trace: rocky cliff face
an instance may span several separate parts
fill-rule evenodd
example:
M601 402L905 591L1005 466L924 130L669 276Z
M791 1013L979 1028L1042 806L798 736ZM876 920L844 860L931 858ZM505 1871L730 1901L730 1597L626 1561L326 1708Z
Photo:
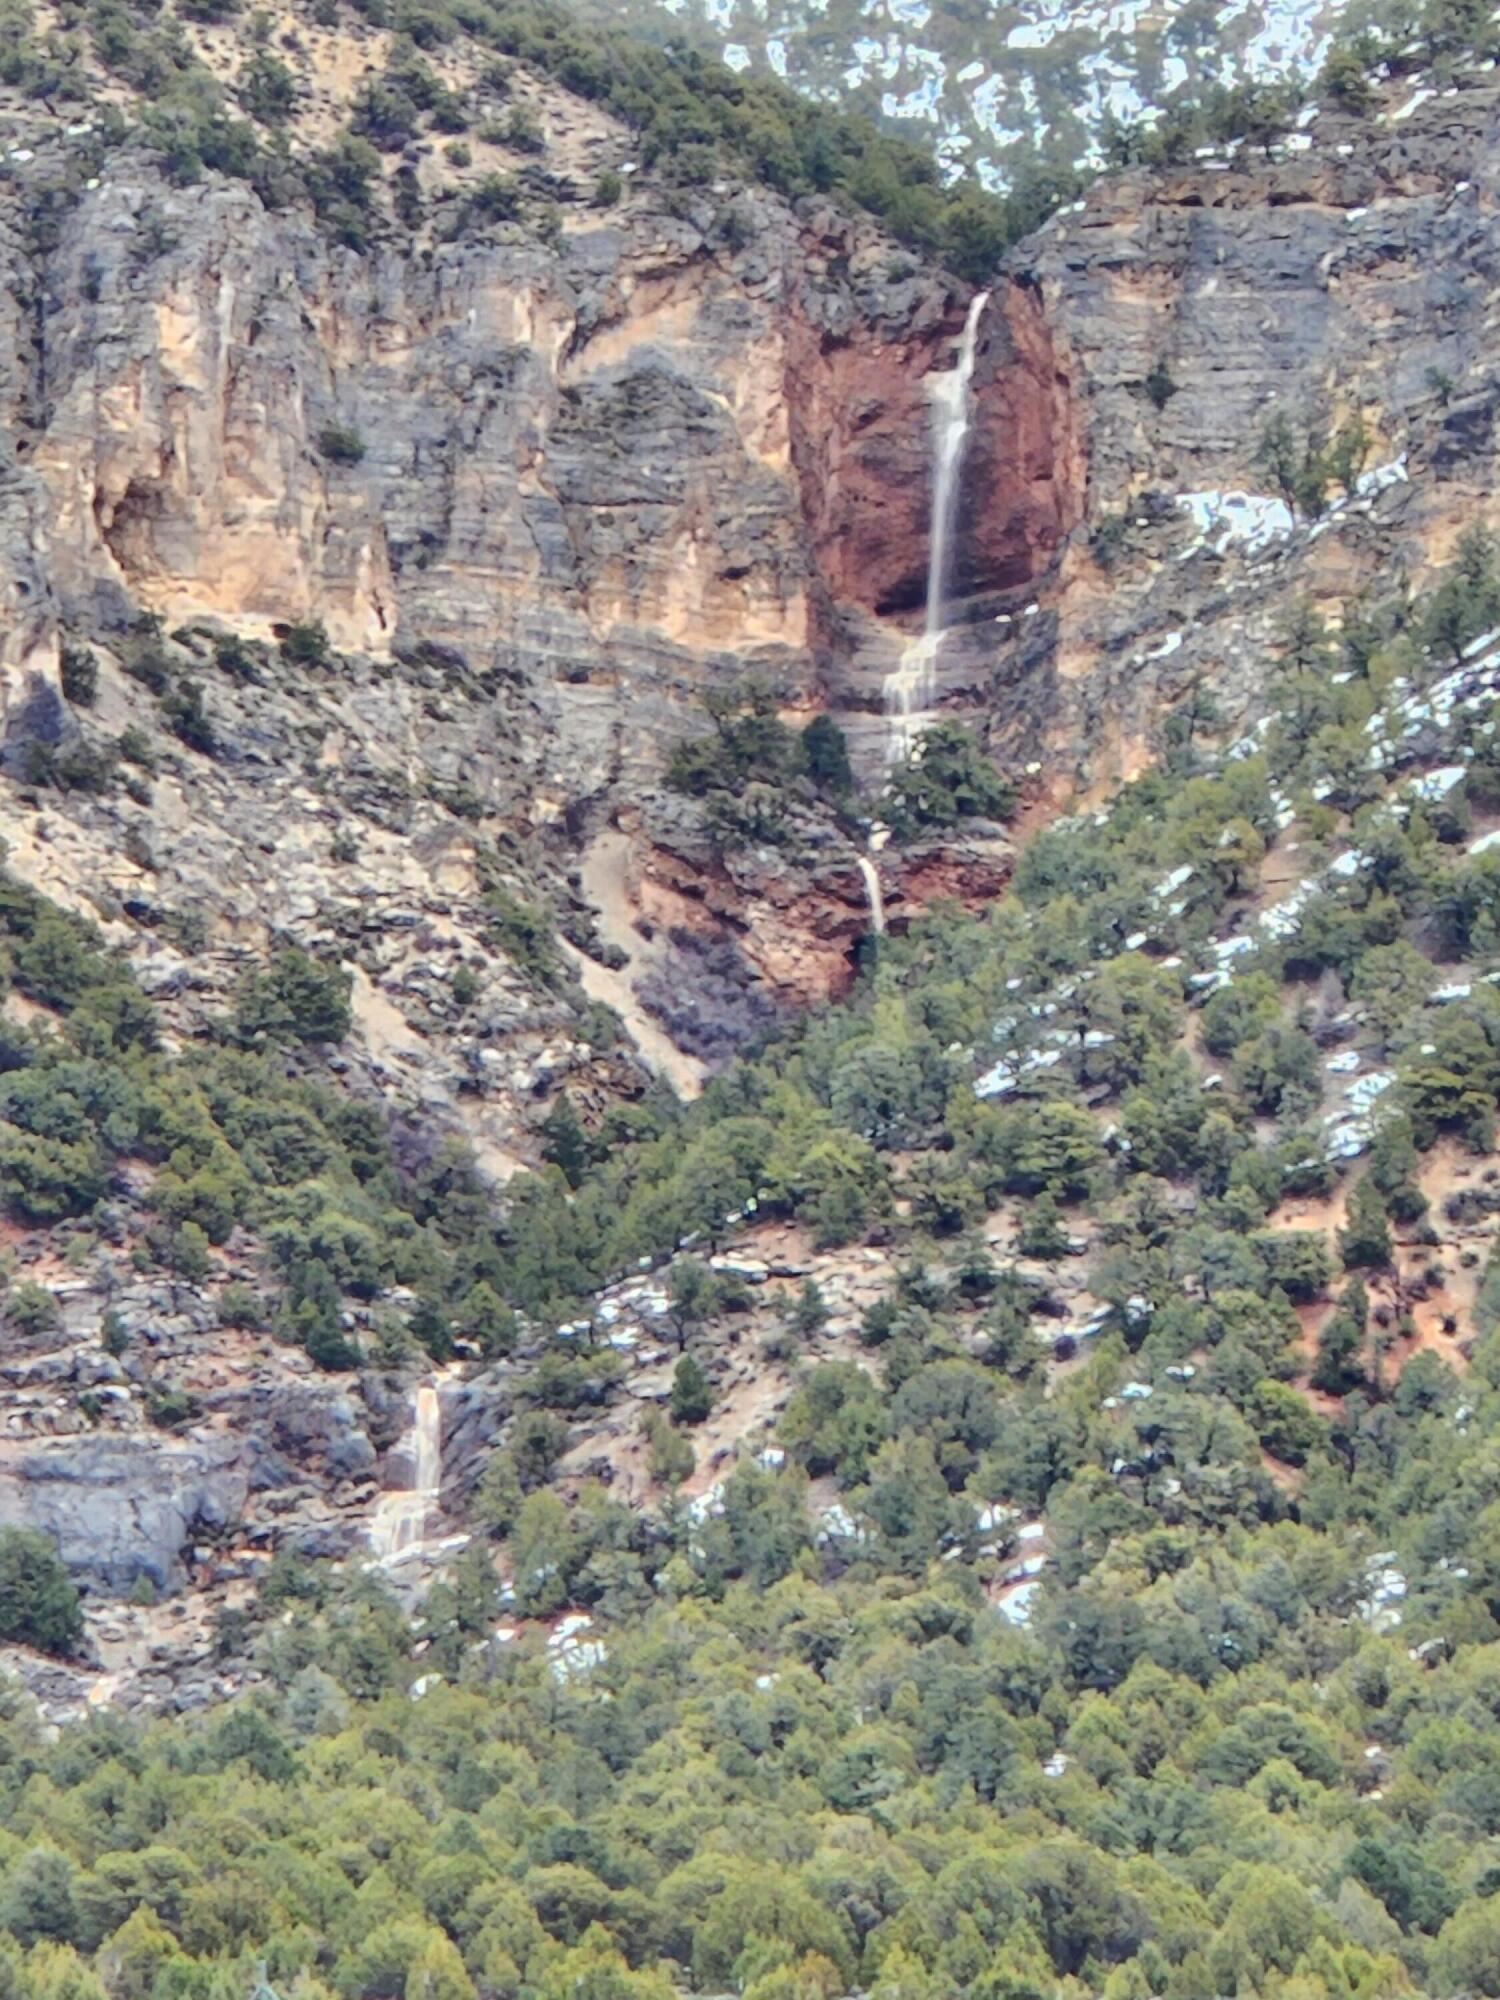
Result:
M48 798L44 834L11 806L16 857L68 895L107 882L118 902L201 903L215 945L248 944L322 915L339 893L318 852L338 834L361 853L370 952L390 953L392 870L410 874L397 899L458 935L477 848L499 832L541 844L534 865L559 890L580 838L638 802L704 688L764 673L793 711L834 710L868 782L883 761L880 688L922 612L932 478L925 378L950 363L965 298L832 209L734 189L666 200L642 179L618 211L570 207L554 245L524 233L356 255L235 183L169 188L129 153L113 156L39 249L27 167L8 191L4 489L8 767L21 776L29 742L69 736L77 720L56 698L57 646L66 632L111 645L141 611L255 637L316 618L351 662L315 689L204 683L224 744L217 760L179 753L141 812ZM1493 472L1483 361L1491 246L1492 92L1393 107L1371 127L1325 115L1268 161L1243 154L1109 183L1014 256L982 322L941 685L1010 765L1055 797L1141 764L1177 701L1208 684L1232 725L1254 706L1257 652L1294 596L1330 599L1359 588L1365 499L1311 533L1282 519L1255 454L1273 410L1320 428L1358 409L1392 482L1367 504L1400 521L1412 559L1438 554ZM823 886L761 897L790 943L779 974L756 939L755 894L699 852L684 868L680 829L633 870L717 913L719 945L757 1006L837 991L862 921L853 847L806 858ZM628 134L565 99L550 109L563 176L628 162ZM399 1043L402 1003L373 961L367 1019ZM106 722L130 720L134 692L107 672ZM332 429L358 436L358 463L337 463L321 446ZM127 859L126 819L152 867Z
M339 649L380 657L423 644L456 650L476 675L505 678L518 771L495 805L539 820L602 791L627 765L639 775L702 681L774 661L792 698L813 700L840 609L918 593L925 559L923 375L946 362L964 301L932 273L892 279L889 245L829 212L796 217L767 196L739 194L736 225L751 246L731 253L714 235L724 210L712 197L681 218L640 196L623 215L577 217L554 249L532 242L448 245L421 260L388 248L362 257L330 245L304 217L267 213L248 188L227 184L176 192L126 168L81 199L52 254L30 266L13 239L12 268L49 298L43 354L14 323L6 368L19 453L11 475L12 566L26 602L73 628L108 628L146 607L173 624L208 618L251 631L318 617ZM318 439L333 424L354 429L365 449L357 466L329 466ZM145 229L169 246L142 259ZM863 557L879 544L890 580Z
M1495 493L1494 390L1486 352L1496 264L1496 140L1500 98L1488 82L1442 95L1411 85L1370 122L1323 114L1266 158L1242 149L1163 175L1132 174L1100 185L1078 213L1054 220L1014 260L1059 366L1084 520L1044 582L1031 632L1002 621L953 650L1000 735L1053 792L1130 773L1155 754L1172 710L1198 692L1212 695L1230 733L1253 716L1290 607L1304 600L1334 613L1393 572L1446 560L1457 531L1485 512ZM1370 438L1356 497L1331 486L1325 519L1293 522L1257 452L1267 421L1281 414L1301 439L1360 416ZM1146 390L1158 370L1160 407Z
M619 212L575 211L552 248L514 229L494 241L360 255L332 246L305 215L268 212L238 183L171 189L126 155L68 210L55 246L39 254L26 228L26 185L12 189L4 366L9 430L4 494L8 768L23 776L30 744L72 738L78 720L57 698L58 647L69 636L106 647L103 724L126 725L140 705L112 665L138 615L257 639L315 620L348 663L314 689L205 681L222 748L216 758L172 757L149 810L124 809L152 863L131 862L119 813L50 800L45 875L63 896L109 885L119 903L197 903L222 949L321 921L340 888L322 867L331 837L358 845L369 942L398 933L388 895L462 930L476 834L541 840L555 863L656 777L665 743L697 726L697 695L758 672L805 716L843 675L857 685L864 764L880 763L879 678L894 663L924 591L929 476L925 376L949 364L966 300L939 274L914 268L871 230L818 205L797 212L750 190L667 205L644 183ZM773 977L768 1001L816 997L846 983L864 918L858 892L843 916L808 908L809 932L836 936L839 965L804 982ZM1028 572L1054 550L1067 507L1043 503L1040 525L997 565ZM997 480L979 509L985 548L1010 549L1012 487ZM719 942L732 987L765 984L754 952L742 960L731 928ZM334 463L321 443L336 428L359 438L358 463ZM627 136L604 126L589 160L625 154ZM401 860L376 861L397 798ZM1049 414L1048 393L1031 398L1012 367L1008 395ZM23 870L36 830L11 834Z

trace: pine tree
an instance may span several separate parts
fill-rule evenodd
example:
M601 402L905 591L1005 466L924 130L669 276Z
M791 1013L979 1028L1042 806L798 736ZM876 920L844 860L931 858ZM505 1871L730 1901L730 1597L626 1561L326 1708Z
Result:
M786 1305L783 1316L788 1331L800 1339L808 1341L824 1329L828 1319L828 1308L825 1295L815 1279L808 1279Z
M1354 1187L1349 1200L1346 1227L1340 1231L1338 1241L1339 1253L1346 1269L1385 1268L1391 1263L1392 1241L1383 1200L1372 1178L1366 1176Z
M705 1421L713 1407L712 1391L706 1372L693 1356L685 1354L678 1361L674 1374L669 1406L673 1419L680 1424L694 1425Z
M1022 1256L1050 1263L1069 1254L1070 1238L1056 1201L1050 1193L1043 1191L1023 1209L1017 1240L1017 1247Z
M1359 1386L1363 1378L1360 1358L1366 1335L1369 1308L1366 1287L1356 1278L1346 1288L1336 1309L1319 1334L1318 1355L1311 1377L1313 1387L1332 1395L1342 1395Z

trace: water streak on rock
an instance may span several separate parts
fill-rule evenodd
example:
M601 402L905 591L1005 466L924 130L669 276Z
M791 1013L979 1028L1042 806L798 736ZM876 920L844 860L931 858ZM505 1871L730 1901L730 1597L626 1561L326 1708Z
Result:
M924 631L907 645L896 670L885 678L884 693L888 721L887 760L892 766L910 755L934 701L936 661L944 627L944 602L964 454L970 425L972 380L980 321L990 296L982 291L971 300L954 369L929 377L928 387L933 413L934 466Z

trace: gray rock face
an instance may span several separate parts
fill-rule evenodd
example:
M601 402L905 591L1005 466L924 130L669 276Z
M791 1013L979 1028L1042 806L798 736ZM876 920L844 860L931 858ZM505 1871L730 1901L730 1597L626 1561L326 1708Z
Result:
M199 1435L182 1441L157 1436L100 1434L53 1440L23 1448L8 1443L0 1448L0 1524L39 1529L55 1540L66 1564L83 1580L108 1591L124 1592L141 1576L160 1588L182 1581L182 1553L196 1533L227 1529L242 1517L248 1495L249 1458L243 1440Z
M273 1449L297 1463L314 1457L323 1463L329 1478L338 1481L365 1476L373 1471L377 1457L354 1399L325 1385L311 1384L302 1389L283 1390L270 1398L265 1428Z
M949 700L973 714L1014 772L1033 768L1034 787L1060 801L1141 771L1159 754L1172 710L1199 693L1211 694L1228 737L1256 715L1289 611L1301 600L1333 610L1408 566L1414 573L1446 560L1461 527L1493 508L1497 477L1488 318L1499 257L1500 91L1485 77L1446 97L1405 86L1368 121L1324 112L1266 157L1245 147L1160 173L1132 172L1099 183L1078 212L1058 216L1012 254L982 325L974 384L976 428L966 466L957 568L962 589L938 671ZM1327 433L1358 412L1369 434L1365 491L1351 501L1331 482L1325 519L1290 523L1258 451L1268 420L1284 414L1297 434ZM1062 538L1035 535L1030 587L996 597L992 587L1012 574L1013 548L1043 488L1083 499ZM999 481L1011 497L980 511L975 499ZM1157 370L1166 387L1160 408L1145 386ZM1046 380L1053 412L1044 423L1036 392ZM855 661L847 699L869 686Z

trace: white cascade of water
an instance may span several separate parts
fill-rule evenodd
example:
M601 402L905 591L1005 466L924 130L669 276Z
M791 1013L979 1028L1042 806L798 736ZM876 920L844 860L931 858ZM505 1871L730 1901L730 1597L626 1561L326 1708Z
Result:
M441 1440L441 1404L436 1386L431 1381L421 1384L415 1392L412 1421L402 1445L412 1461L413 1486L383 1493L374 1510L369 1527L370 1545L377 1564L396 1562L421 1549L440 1492L442 1471Z
M887 719L887 763L893 765L910 756L935 697L935 669L943 628L944 601L961 474L971 415L971 386L980 322L990 295L980 291L970 302L954 368L926 379L933 413L933 482L924 630L908 644L896 669L884 681L884 702Z
M882 886L874 862L866 855L856 856L858 868L864 883L872 933L877 937L885 934L886 926Z

